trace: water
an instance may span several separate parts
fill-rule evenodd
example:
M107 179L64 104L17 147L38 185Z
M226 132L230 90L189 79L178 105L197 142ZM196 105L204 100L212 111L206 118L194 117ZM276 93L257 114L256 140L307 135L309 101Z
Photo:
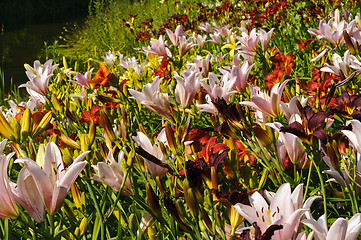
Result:
M27 63L33 66L33 62L37 59L41 59L43 63L45 60L44 42L51 44L58 39L67 23L49 23L47 24L41 24L31 25L22 29L7 32L5 31L1 32L0 47L0 66L5 74L5 87L6 91L10 91L11 81L16 85L24 83L28 80L25 74L24 64Z

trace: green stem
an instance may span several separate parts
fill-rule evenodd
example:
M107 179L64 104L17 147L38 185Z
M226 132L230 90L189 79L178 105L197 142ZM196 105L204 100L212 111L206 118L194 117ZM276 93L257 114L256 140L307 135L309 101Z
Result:
M90 195L93 201L95 207L100 219L101 234L101 238L102 240L106 239L104 237L105 231L104 226L104 222L102 220L102 213L100 209L99 205L93 191L92 186L89 182L90 181L86 180L86 184L88 188Z
M320 181L320 186L321 184L320 188L323 199L324 211L325 217L326 223L327 221L327 204L326 193L324 184L323 180L322 175L319 168L316 164L313 158L312 157L312 162L314 165Z
M310 164L309 170L308 174L307 181L304 194L303 198L303 202L305 201L307 194L309 186L311 176L312 170L312 164Z

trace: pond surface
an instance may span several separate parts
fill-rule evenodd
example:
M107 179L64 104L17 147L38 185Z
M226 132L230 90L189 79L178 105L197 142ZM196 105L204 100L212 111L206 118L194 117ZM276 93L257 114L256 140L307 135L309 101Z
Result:
M5 75L5 87L6 91L9 91L11 87L11 81L16 85L24 83L28 80L25 73L24 64L27 63L33 66L33 62L38 59L43 63L45 61L46 53L44 44L46 41L49 45L59 38L63 31L65 26L68 26L69 23L49 23L47 24L43 24L29 25L29 26L19 30L7 31L2 31L0 37L0 67Z

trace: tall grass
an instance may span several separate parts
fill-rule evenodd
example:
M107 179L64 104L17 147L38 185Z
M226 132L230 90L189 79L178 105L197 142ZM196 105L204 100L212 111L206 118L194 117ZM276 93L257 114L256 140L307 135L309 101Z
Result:
M59 48L58 49L62 54L68 57L79 56L77 57L84 60L90 58L99 59L107 51L114 49L123 53L128 54L134 52L134 48L140 47L140 43L135 40L135 34L129 26L129 24L138 27L146 20L152 19L153 29L159 29L160 26L165 23L167 18L177 13L182 13L184 8L191 6L196 6L195 3L202 1L192 0L185 0L175 4L175 1L169 1L165 0L161 1L157 0L136 1L132 0L94 0L89 7L89 16L83 24L79 26L71 33L63 36L67 46Z

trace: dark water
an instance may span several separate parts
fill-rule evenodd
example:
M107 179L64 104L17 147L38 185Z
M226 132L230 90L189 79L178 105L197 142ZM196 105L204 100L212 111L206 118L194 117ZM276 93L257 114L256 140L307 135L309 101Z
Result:
M79 19L83 19L88 15L89 5L93 0L62 0L61 2L54 0L0 0L0 65L1 71L5 73L5 87L6 91L10 90L11 81L17 85L27 82L24 67L24 62L33 66L33 62L38 58L43 63L46 59L46 55L44 49L44 41L51 45L61 35L65 27L71 30L71 26L74 21L79 22ZM1 73L0 76L0 91L2 87L1 80Z
M27 63L33 66L33 62L37 59L45 60L46 55L44 42L47 42L49 45L59 38L67 23L51 23L49 24L42 24L32 25L22 29L7 32L5 31L1 33L0 45L1 43L0 52L0 66L5 74L5 87L7 91L10 89L11 81L17 85L24 83L28 80L25 74L24 64Z

